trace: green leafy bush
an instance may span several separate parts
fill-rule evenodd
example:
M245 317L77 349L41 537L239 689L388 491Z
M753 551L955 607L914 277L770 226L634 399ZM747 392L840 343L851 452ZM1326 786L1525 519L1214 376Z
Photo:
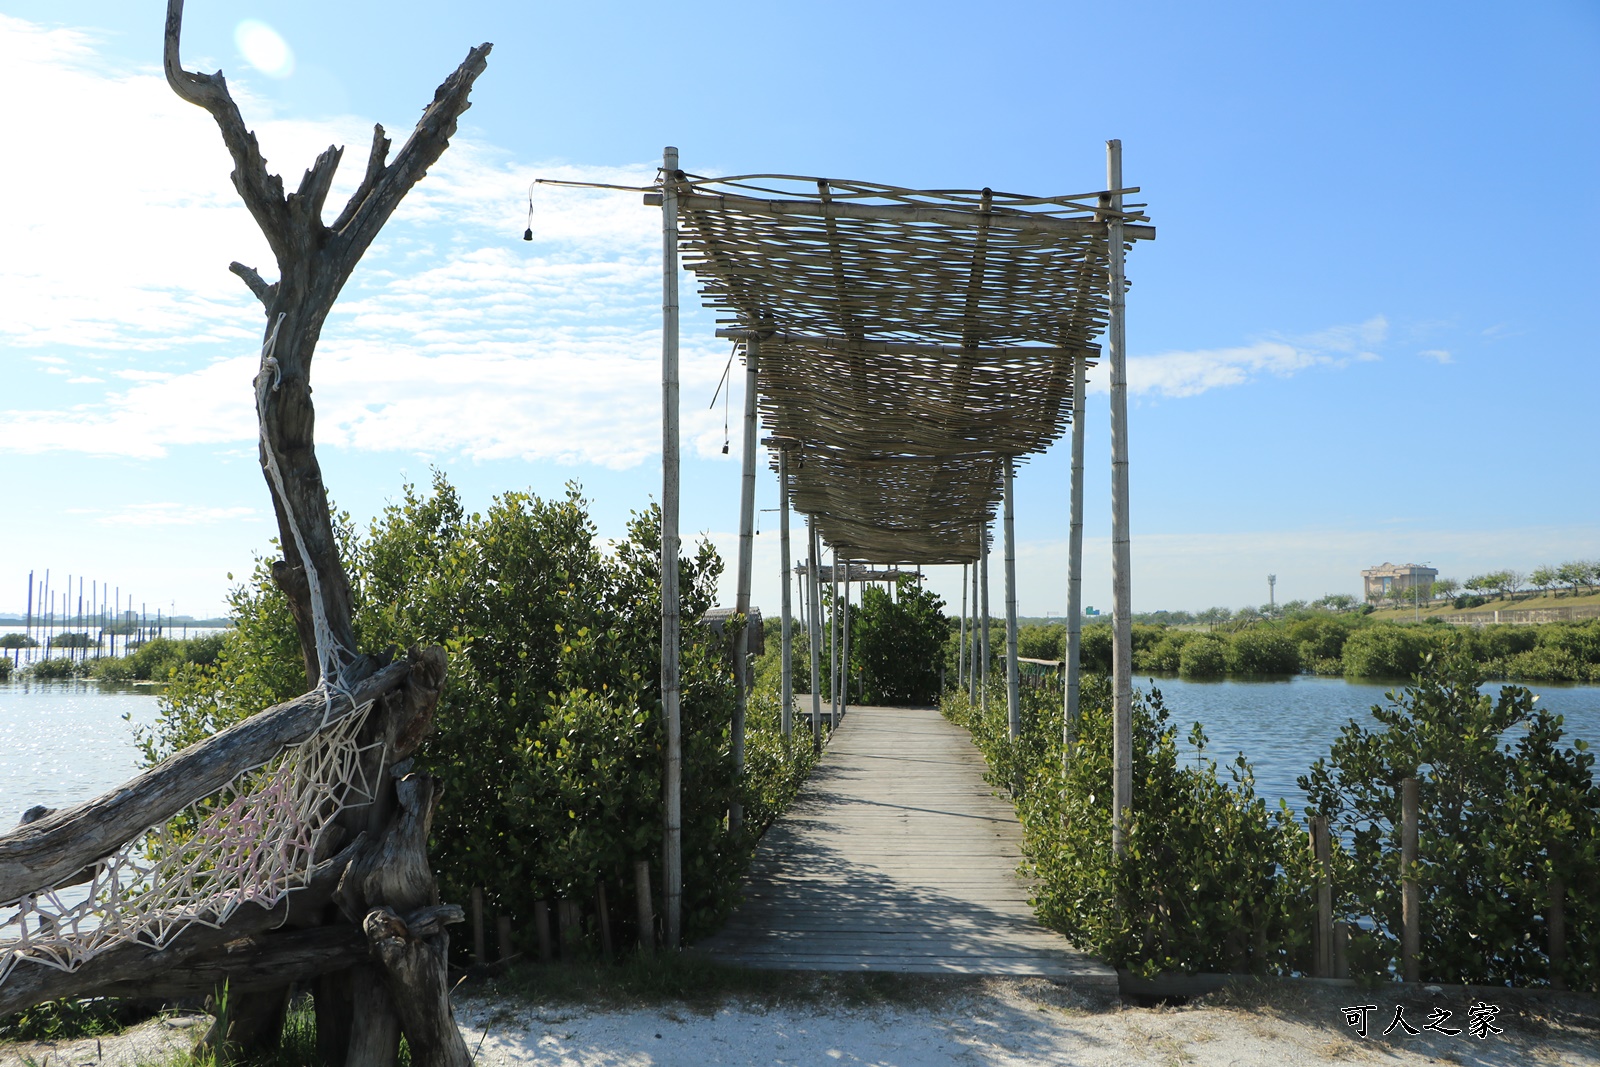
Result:
M1389 624L1375 624L1360 629L1350 635L1343 647L1342 659L1345 676L1361 678L1407 678L1417 673L1425 656L1437 646L1437 641L1429 631L1420 627Z
M1483 674L1459 643L1446 654L1428 659L1414 685L1388 694L1388 703L1371 708L1381 729L1366 729L1354 721L1344 727L1327 760L1319 760L1299 782L1310 798L1310 810L1328 816L1342 845L1335 852L1336 908L1341 917L1362 927L1353 944L1352 960L1370 974L1389 975L1398 970L1401 918L1399 793L1403 778L1419 780L1419 881L1422 895L1421 956L1423 980L1473 984L1545 984L1551 975L1545 925L1552 878L1566 883L1567 963L1564 978L1570 988L1594 990L1600 982L1600 901L1588 890L1600 876L1600 791L1593 774L1594 758L1583 741L1562 746L1562 717L1536 707L1537 698L1524 687L1504 686L1496 698L1480 692Z
M450 655L446 687L419 765L445 781L430 846L445 897L460 901L479 885L491 911L520 917L516 927L530 935L534 902L555 896L593 902L597 883L609 882L615 903L631 894L633 861L648 860L659 870L662 730L659 685L659 519L655 509L633 518L626 537L602 553L586 503L573 487L559 500L506 492L482 515L466 515L450 483L437 474L430 494L410 489L360 536L342 519L337 526L352 583L357 637L363 651L437 643ZM793 760L773 755L763 710L752 716L742 788L728 746L734 698L730 661L711 631L690 623L684 626L682 654L683 819L685 936L711 929L735 898L736 882L756 838L809 769L809 747ZM303 663L286 602L260 562L250 580L231 593L234 622L214 663L180 668L166 694L161 722L141 738L148 758L155 759L304 688ZM696 620L711 604L721 563L708 543L679 563L684 620ZM725 814L740 792L752 816L743 831L729 830ZM618 908L619 938L629 937L631 909Z
M850 657L865 686L864 703L876 705L929 704L939 699L941 655L949 634L942 598L923 588L915 575L904 575L898 580L895 597L877 586L864 586L860 607L850 613Z
M1227 666L1228 644L1226 639L1217 634L1205 633L1196 635L1183 646L1180 658L1179 673L1186 678L1217 678L1225 675Z
M1229 639L1226 659L1229 673L1245 675L1277 675L1298 673L1301 665L1297 643L1284 631L1278 628L1261 626L1237 632Z
M1272 811L1254 794L1252 774L1241 756L1230 768L1231 782L1218 780L1215 761L1179 755L1174 727L1158 690L1136 698L1134 710L1133 824L1128 829L1128 862L1113 863L1110 846L1111 750L1110 688L1103 676L1086 675L1073 758L1062 760L1060 702L1025 691L1022 737L1008 739L1004 695L993 693L987 716L961 694L947 694L943 707L946 716L968 728L989 762L991 782L1011 791L1024 830L1026 856L1038 883L1036 906L1040 919L1106 961L1147 974L1174 968L1285 973L1298 967L1308 942L1310 905L1305 839L1285 807ZM1189 738L1204 752L1205 737L1197 724Z

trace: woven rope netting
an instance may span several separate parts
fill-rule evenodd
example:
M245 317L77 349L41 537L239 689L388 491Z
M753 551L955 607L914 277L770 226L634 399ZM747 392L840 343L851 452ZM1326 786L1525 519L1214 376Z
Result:
M288 894L307 884L332 823L345 808L372 802L376 783L369 779L370 751L382 747L381 741L363 747L358 740L373 702L356 703L345 671L355 657L334 638L320 593L320 578L305 545L267 435L267 413L280 378L274 351L281 314L262 347L255 397L264 455L308 581L320 675L315 692L324 699L322 720L315 733L258 766L242 770L226 787L152 826L78 874L0 905L0 984L23 962L70 971L114 947L135 942L161 949L195 923L219 928L246 902L271 909Z
M288 749L261 767L243 773L216 795L190 806L98 862L84 874L0 905L0 983L23 961L71 972L108 949L132 942L163 948L192 924L220 927L246 902L269 909L308 880L326 829L343 808L372 800L373 786L363 778L363 747L356 741L372 704L368 702L325 725L307 741Z
M1073 417L1073 360L1096 358L1109 310L1108 195L1029 197L983 190L918 191L860 182L778 175L750 175L712 179L681 175L670 179L678 199L684 265L696 273L704 301L722 314L723 335L759 340L758 388L761 417L771 434L799 448L789 467L793 505L814 518L825 541L853 558L877 562L956 563L974 559L981 533L1000 500L1004 463L1045 450ZM1155 236L1134 204L1120 212L1127 241Z

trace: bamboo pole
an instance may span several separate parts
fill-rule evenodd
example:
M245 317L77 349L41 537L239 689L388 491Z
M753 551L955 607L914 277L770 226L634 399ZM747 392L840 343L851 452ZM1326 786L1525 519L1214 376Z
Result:
M980 543L971 570L972 600L972 623L970 641L968 652L970 658L967 679L969 703L976 703L978 690L979 639L979 581L980 559L982 551ZM983 537L981 528L978 536Z
M1006 457L1003 481L1003 533L1005 545L1004 575L1006 602L1006 666L1008 725L1008 735L1012 741L1019 740L1021 732L1020 697L1017 656L1018 652L1016 568L1014 522L1014 458Z
M988 520L986 516L980 532L980 633L979 684L981 709L986 714L988 707L988 689L990 658L990 629L988 561L989 553Z
M962 564L962 594L960 623L958 645L958 666L957 689L965 688L968 626L968 565Z
M839 556L838 549L835 545L832 550L832 560L830 570L831 599L829 616L830 638L830 714L829 725L830 731L837 728L840 717L840 638L840 607Z
M808 514L807 519L808 547L808 575L809 597L808 609L810 619L809 642L811 705L811 722L814 751L820 753L822 740L821 729L822 714L821 705L821 670L820 665L821 643L819 574L818 559L820 548L814 520Z
M1402 959L1403 981L1416 982L1420 980L1420 887L1415 877L1415 867L1418 861L1419 783L1414 777L1401 780L1401 868L1402 890Z
M753 570L753 536L755 512L755 476L757 440L757 391L760 341L753 337L745 340L746 372L743 418L740 524L735 612L744 620L735 637L735 667L736 705L730 736L730 747L737 782L743 780L745 760L745 734L749 687L749 616ZM743 806L736 793L729 806L729 826L734 832L742 828L744 821Z
M845 563L844 579L842 583L843 597L841 608L841 672L840 715L841 719L848 712L849 696L851 638L850 629L850 571L851 561L847 559Z
M1113 625L1114 761L1112 843L1115 858L1124 857L1127 822L1131 812L1132 786L1132 714L1131 565L1129 518L1129 460L1125 329L1124 227L1120 213L1122 206L1121 185L1122 164L1120 139L1107 141L1107 176L1111 213L1107 228L1110 286L1107 337L1111 379L1113 555Z
M682 896L681 737L679 661L680 619L678 558L679 552L679 367L678 226L676 177L680 170L677 148L668 146L663 153L663 322L662 326L663 478L661 566L662 593L661 650L661 682L665 735L663 880L665 920L664 943L669 952L679 947Z
M1063 734L1064 758L1070 759L1077 735L1081 695L1082 583L1084 467L1087 359L1081 352L1074 358L1074 373L1071 451L1070 512L1067 624Z
M793 737L793 695L791 593L792 578L791 570L790 517L788 471L788 448L779 448L780 548L782 583L781 604L781 732L786 742Z

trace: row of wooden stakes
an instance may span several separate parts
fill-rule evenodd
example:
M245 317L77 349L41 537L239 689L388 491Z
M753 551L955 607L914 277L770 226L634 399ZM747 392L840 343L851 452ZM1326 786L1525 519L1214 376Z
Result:
M538 944L538 962L549 963L558 958L568 963L580 957L583 937L581 902L570 898L560 898L554 902L555 924L552 929L551 901L536 900L532 919ZM480 967L504 967L519 956L513 945L511 916L503 913L495 917L497 956L490 958L486 938L484 896L482 887L472 887L470 894L470 917L473 941L473 963ZM639 954L649 957L655 949L656 927L649 861L639 860L634 865ZM601 959L615 959L616 949L606 882L602 880L596 883L594 904Z

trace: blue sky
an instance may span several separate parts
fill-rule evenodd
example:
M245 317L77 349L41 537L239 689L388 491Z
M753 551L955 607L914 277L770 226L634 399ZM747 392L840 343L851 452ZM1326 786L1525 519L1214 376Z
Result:
M1127 180L1142 187L1160 238L1131 254L1129 314L1135 610L1261 603L1272 571L1280 600L1358 590L1358 570L1382 562L1429 562L1451 576L1600 555L1594 444L1600 89L1600 8L1591 3L978 5L873 3L793 5L277 3L189 0L183 56L191 68L224 70L273 167L292 182L327 143L351 145L342 187L349 189L375 120L399 139L472 43L496 43L456 142L374 246L329 322L314 370L324 473L338 503L363 520L438 465L480 509L497 490L583 483L605 536L658 491L659 217L631 196L543 190L535 196L534 244L520 241L535 175L644 183L666 143L698 174L773 171L1036 193L1084 192L1104 185L1104 139L1123 139ZM249 386L261 312L226 263L272 264L228 182L229 161L208 115L175 99L158 74L163 3L0 0L0 82L14 101L0 238L0 611L21 610L30 568L107 580L150 605L205 615L274 532L255 460ZM728 353L700 311L684 317L685 526L731 548L737 513L737 455L722 457L722 411L706 409ZM1063 610L1067 463L1061 447L1031 461L1018 477L1019 586L1025 615ZM1105 393L1089 397L1088 604L1109 607L1109 452ZM763 515L755 599L776 608L776 515ZM246 20L265 22L289 48L269 72L245 61ZM763 472L758 506L775 507L777 485ZM941 573L934 587L959 597L957 579Z

